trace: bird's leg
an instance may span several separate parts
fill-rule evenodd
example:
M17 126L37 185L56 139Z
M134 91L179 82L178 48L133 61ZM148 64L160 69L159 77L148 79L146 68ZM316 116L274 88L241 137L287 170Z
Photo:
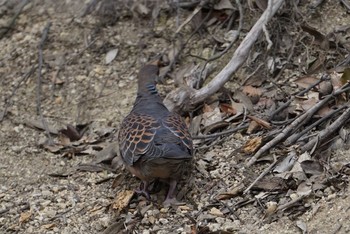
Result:
M176 199L175 189L176 190L177 181L174 179L170 179L169 184L169 188L166 199L165 198L164 204L165 206L176 205L183 205L186 203L180 202Z
M149 182L150 181L142 181L138 190L137 188L135 191L138 195L144 195L149 201L150 199L150 195L148 190Z

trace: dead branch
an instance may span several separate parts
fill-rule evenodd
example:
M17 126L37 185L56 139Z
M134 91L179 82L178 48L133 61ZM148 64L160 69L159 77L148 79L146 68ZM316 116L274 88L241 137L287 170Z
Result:
M43 31L42 36L40 42L38 46L38 50L39 58L37 86L37 113L40 117L44 127L45 127L45 131L49 140L49 144L53 143L49 129L46 121L43 116L41 108L41 103L42 83L42 75L43 55L43 48L46 41L48 37L49 30L51 26L52 22L48 22Z
M287 146L289 146L293 144L304 135L309 131L323 122L327 120L339 112L345 109L346 107L347 106L343 106L339 108L330 112L326 115L313 123L307 127L302 131L298 133L296 133L286 139L285 144Z
M335 121L329 126L325 129L319 132L319 134L312 140L308 142L308 143L301 147L301 151L303 154L303 152L311 150L313 147L317 142L321 142L326 139L331 135L334 133L348 121L349 121L350 115L350 107L348 107L346 111Z
M191 138L196 139L204 139L213 138L229 134L236 132L243 129L248 128L249 124L245 124L240 126L239 126L232 129L231 129L217 133L212 134L208 135L194 136Z
M290 98L287 102L282 105L277 109L273 112L272 113L270 117L270 120L273 120L275 115L279 113L285 109L292 103L296 96L302 96L318 85L322 82L330 79L328 75L325 75L321 77L321 79L316 82L298 93Z
M34 72L36 68L36 66L32 66L30 70L20 79L18 83L14 88L8 98L5 99L5 103L3 112L1 113L0 114L0 122L2 122L7 114L7 110L11 103L11 100L15 94L17 90L18 90L22 83L26 82L29 78Z
M295 120L273 139L267 143L257 151L253 157L248 161L247 166L250 166L256 162L259 157L260 157L276 145L287 138L288 136L296 131L305 123L310 120L313 115L327 103L333 98L337 96L346 91L350 90L350 84L345 84L343 87L337 90L332 94L327 96L322 100L314 106L304 113L295 119Z
M29 3L29 0L23 0L18 10L15 14L14 16L8 25L8 27L7 25L2 33L1 31L0 38L1 40L13 27L17 19L23 10L25 6Z
M277 162L276 158L274 156L274 162L259 175L244 191L243 194L247 194L254 185L260 180L268 173L269 173L276 164Z
M179 109L183 109L188 110L193 106L204 101L207 98L218 91L232 76L236 71L240 68L247 58L251 49L256 41L260 35L262 31L263 25L267 24L268 22L281 6L284 0L274 0L272 8L268 7L243 40L239 46L234 53L231 59L225 67L205 86L199 90L194 91L183 87L180 87L169 94L164 101L169 110Z
M201 8L202 9L204 5L206 5L209 0L201 0L201 1L197 6L193 12L191 14L178 28L175 33L176 35L181 31L183 27L191 21L195 15L197 15L200 10L201 12Z
M236 0L236 3L238 7L239 11L240 18L239 21L239 25L236 33L227 47L222 51L218 53L206 60L203 66L200 77L202 77L202 74L206 67L208 63L220 58L230 50L239 37L241 30L243 26L243 8L239 0Z

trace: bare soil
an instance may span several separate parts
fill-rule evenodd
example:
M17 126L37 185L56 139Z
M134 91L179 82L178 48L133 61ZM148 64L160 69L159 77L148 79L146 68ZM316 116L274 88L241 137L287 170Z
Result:
M99 18L93 14L86 17L80 17L86 6L86 1L44 1L34 0L29 3L18 17L15 28L0 40L0 95L2 103L10 102L7 115L0 124L0 233L102 233L114 223L114 230L106 233L119 233L132 227L134 233L304 233L327 233L350 233L350 188L346 183L341 190L330 186L320 197L316 194L306 199L303 211L296 216L284 213L272 219L266 216L265 208L260 205L257 198L248 204L233 210L238 200L219 201L214 198L220 193L235 187L248 177L255 178L261 170L261 164L252 169L252 175L247 175L245 168L240 166L246 157L233 152L244 144L247 136L238 133L226 138L204 154L197 154L196 158L207 171L193 170L191 178L179 185L189 184L190 190L183 193L186 205L176 208L164 208L161 203L165 191L151 195L161 202L157 204L150 203L142 198L133 197L129 204L120 210L112 209L115 198L137 187L139 181L121 168L114 172L106 170L95 172L75 171L76 166L93 161L96 157L91 154L53 154L41 146L47 139L45 131L27 126L35 120L39 120L37 94L38 69L16 89L16 87L33 66L38 67L38 46L41 40L43 30L48 22L52 23L43 51L44 64L42 70L41 112L50 126L60 129L68 124L90 123L90 129L117 129L121 120L132 107L136 91L136 75L141 65L147 61L151 54L167 51L171 46L171 35L175 30L176 14L161 13L160 20L148 24L154 23L154 29L132 15L125 16L123 11L114 25L101 27ZM337 23L349 18L342 7L332 1L328 1L320 13L320 20L314 20L314 26L326 31L332 24L331 18L338 18ZM18 8L19 1L13 1L13 5L0 5L0 25L7 25ZM333 151L332 161L350 162L350 152L346 150ZM116 58L108 65L105 61L106 53L112 49L119 49ZM171 81L160 87L163 96L174 87ZM115 138L111 137L98 144L105 146ZM4 111L5 103L0 111ZM188 13L182 12L182 17Z

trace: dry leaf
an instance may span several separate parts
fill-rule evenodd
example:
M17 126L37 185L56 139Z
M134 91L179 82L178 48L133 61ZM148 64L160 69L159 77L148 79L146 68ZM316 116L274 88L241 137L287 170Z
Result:
M298 79L294 81L299 87L303 88L307 88L319 81L319 79L315 77L311 76L308 76L299 78Z
M209 211L209 214L211 214L215 216L223 217L224 216L222 212L218 209L214 207Z
M108 64L112 62L114 60L118 53L118 49L111 49L113 50L109 50L106 55L105 59L105 63Z
M41 130L45 130L45 128L42 121L38 120L28 119L30 120L25 120L25 125L26 125L33 128L37 128ZM55 134L56 135L58 134L58 130L52 126L48 126L48 129L51 134ZM50 124L48 123L47 123L48 125Z
M31 219L32 212L30 211L26 211L28 212L24 212L20 214L19 222L22 223L29 221L30 217Z
M70 141L77 141L81 138L82 134L79 132L77 128L70 124L68 124L66 128L67 129L62 129L58 132L60 132L65 135L65 136L69 138Z
M119 192L114 200L113 206L112 207L117 210L120 211L126 207L129 203L131 199L134 194L134 191L130 190L125 190L120 192Z
M249 96L261 96L263 92L263 89L259 88L256 88L250 85L246 86L244 86L242 92Z
M229 1L231 0L221 0L219 1L214 5L214 9L217 10L225 10L227 9L234 10L234 8L231 2Z
M247 134L250 134L254 132L259 129L260 125L255 121L250 121L247 131Z
M249 140L245 145L243 149L244 152L248 154L254 153L261 144L262 142L262 137L256 137L254 138Z
M51 223L49 224L42 225L43 228L47 229L51 229L57 225L55 223Z
M244 188L244 184L242 183L237 186L226 192L220 193L221 194L217 195L217 199L220 200L224 200L232 198L237 196L243 192Z
M305 160L300 163L300 164L302 168L306 174L317 175L318 175L322 174L324 170L322 165L318 162L313 160Z
M267 129L271 129L272 128L270 124L271 123L269 123L266 121L255 116L247 115L247 117L256 122L263 127Z
M237 114L237 110L233 108L233 106L229 104L225 103L220 103L220 110L225 113L229 114L233 114L233 115Z

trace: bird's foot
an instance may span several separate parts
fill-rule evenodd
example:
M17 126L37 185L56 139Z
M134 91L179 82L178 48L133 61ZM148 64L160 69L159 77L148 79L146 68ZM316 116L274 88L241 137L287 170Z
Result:
M163 203L164 207L175 206L187 205L186 204L185 202L178 201L175 197L171 198L169 198L167 197L165 201Z
M151 200L151 198L149 192L143 189L135 189L134 191L140 196L141 195L145 196L147 200Z

